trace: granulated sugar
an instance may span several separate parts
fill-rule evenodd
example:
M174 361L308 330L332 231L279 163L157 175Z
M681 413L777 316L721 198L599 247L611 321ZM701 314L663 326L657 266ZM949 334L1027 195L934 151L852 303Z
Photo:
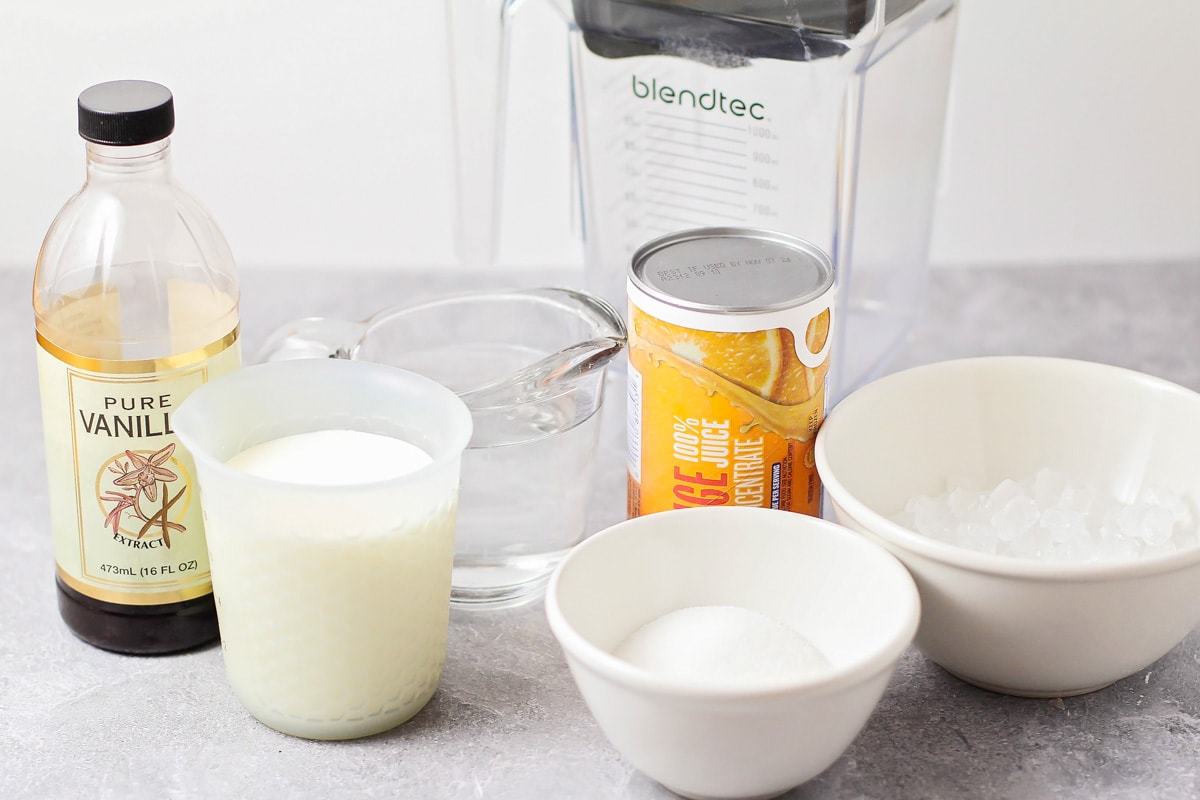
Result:
M979 492L954 483L941 496L913 496L895 521L925 536L986 553L1058 562L1116 561L1168 553L1198 544L1196 515L1189 500L1165 488L1147 487L1131 502L1122 502L1107 492L1073 483L1068 476L1045 468L1029 479L1005 480L993 489Z
M761 613L734 606L696 606L670 612L644 625L628 637L613 651L615 655L634 665L683 684L738 688L753 688L817 675L829 668L828 659L803 636L791 628Z

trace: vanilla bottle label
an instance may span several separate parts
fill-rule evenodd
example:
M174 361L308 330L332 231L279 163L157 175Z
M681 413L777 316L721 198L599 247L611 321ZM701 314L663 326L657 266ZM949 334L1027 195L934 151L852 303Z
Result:
M237 329L201 350L169 358L138 361L110 361L80 357L61 348L39 334L38 360L56 561L59 577L73 589L98 600L129 605L155 605L192 599L211 593L211 580L194 468L190 455L180 446L171 427L171 416L187 396L205 382L241 366Z

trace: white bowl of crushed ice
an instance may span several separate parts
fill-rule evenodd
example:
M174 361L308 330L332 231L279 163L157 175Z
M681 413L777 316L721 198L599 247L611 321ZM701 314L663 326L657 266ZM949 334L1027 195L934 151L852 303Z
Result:
M694 798L773 797L803 783L834 763L863 727L883 692L899 657L912 641L919 616L918 591L903 566L882 548L841 527L813 517L760 508L702 507L657 513L616 524L579 544L554 573L546 597L547 616L585 703L614 747L636 768L678 794Z
M831 411L818 436L815 459L836 520L884 545L910 569L922 596L922 621L915 643L932 661L973 684L1008 694L1048 697L1083 694L1140 671L1171 650L1200 622L1200 545L1197 534L1197 501L1200 496L1200 394L1152 376L1104 364L1043 357L989 357L935 363L886 376L852 393Z

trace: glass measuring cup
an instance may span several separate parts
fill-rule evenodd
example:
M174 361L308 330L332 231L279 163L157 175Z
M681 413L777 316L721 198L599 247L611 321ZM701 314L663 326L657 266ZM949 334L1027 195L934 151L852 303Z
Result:
M514 605L539 597L556 563L586 535L587 500L598 437L606 367L625 345L626 333L621 316L605 302L585 292L556 288L488 291L451 295L410 305L387 308L358 323L315 317L289 323L270 337L262 355L268 360L326 357L372 361L399 367L428 376L456 392L471 411L475 431L463 459L451 599L456 606L495 607Z

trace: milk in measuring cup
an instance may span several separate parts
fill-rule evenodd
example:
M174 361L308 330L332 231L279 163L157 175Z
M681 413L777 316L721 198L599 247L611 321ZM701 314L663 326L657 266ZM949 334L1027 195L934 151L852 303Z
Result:
M209 543L220 563L215 580L225 664L230 685L251 714L272 728L300 736L325 739L349 738L389 729L415 715L434 693L440 677L446 638L445 603L450 587L445 565L452 558L454 507L445 505L434 513L396 525L377 519L353 519L354 499L348 496L341 524L316 523L307 512L274 527L246 530L217 520ZM432 463L430 456L414 445L391 437L348 430L325 430L285 437L259 444L232 457L228 465L253 476L316 486L346 486L396 478Z

